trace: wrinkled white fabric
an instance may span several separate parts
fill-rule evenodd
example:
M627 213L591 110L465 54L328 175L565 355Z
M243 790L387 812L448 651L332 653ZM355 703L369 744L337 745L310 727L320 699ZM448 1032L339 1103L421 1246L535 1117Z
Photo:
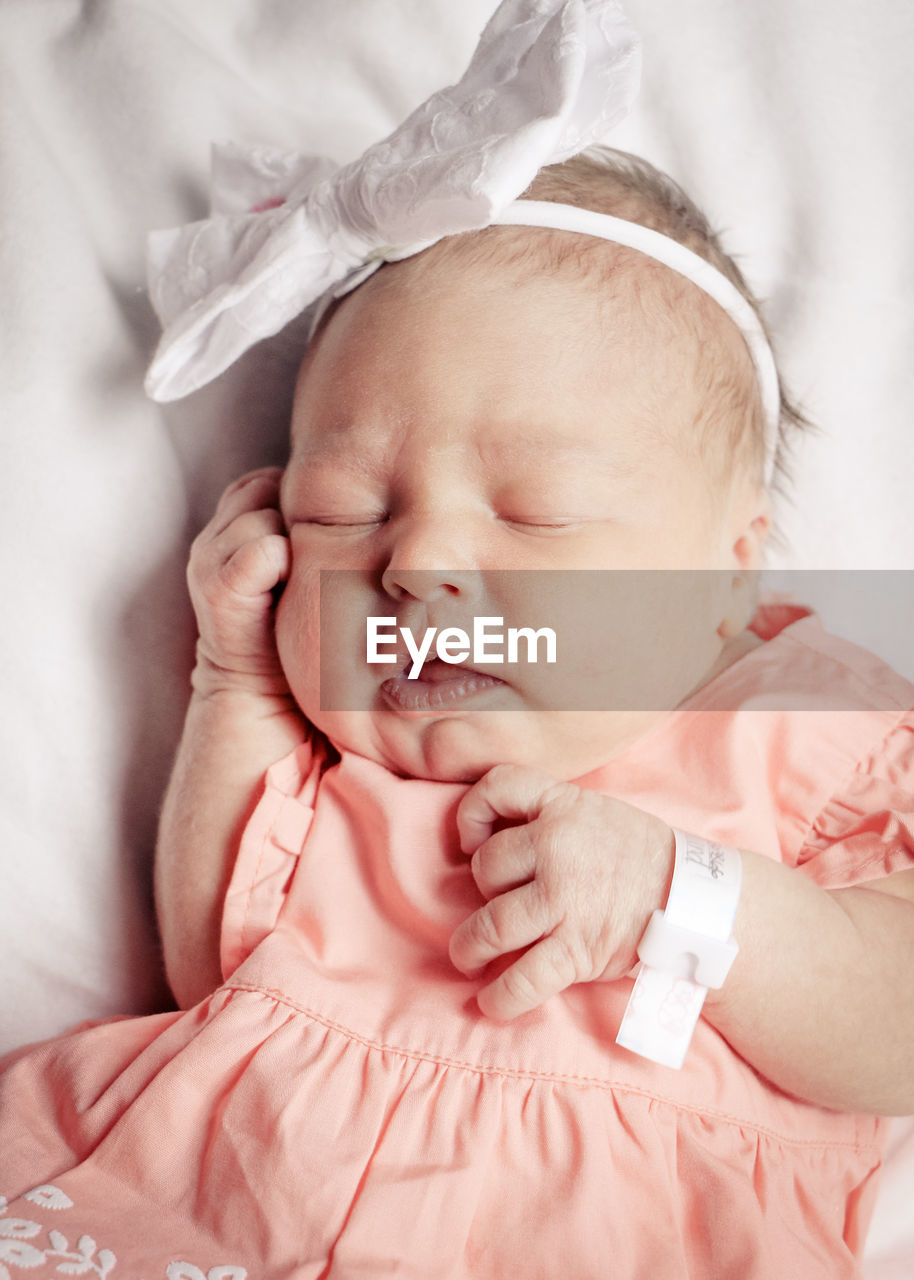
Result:
M150 294L165 329L145 384L154 399L171 401L209 382L260 339L276 333L331 288L345 281L349 288L385 260L407 256L447 235L483 228L527 187L542 166L563 161L600 139L631 109L640 79L640 43L616 0L504 0L485 28L467 71L457 84L434 94L388 137L368 149L358 160L337 169L329 160L235 147L217 155L213 217L149 237Z

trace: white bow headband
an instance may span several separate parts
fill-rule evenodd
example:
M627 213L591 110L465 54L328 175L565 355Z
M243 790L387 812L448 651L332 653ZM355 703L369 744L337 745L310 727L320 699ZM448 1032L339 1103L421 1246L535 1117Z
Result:
M163 402L189 394L217 376L256 342L274 334L328 293L336 297L356 287L384 262L408 258L446 236L496 224L534 226L588 234L636 249L676 270L714 298L740 328L757 370L766 420L766 477L771 478L781 402L772 352L754 309L722 273L673 239L634 223L565 204L516 200L542 167L565 160L602 138L632 107L641 74L639 41L616 0L503 0L484 30L467 71L457 85L434 94L393 133L343 168L324 158L227 146L214 152L212 217L184 227L153 233L149 245L150 295L165 329L145 383L150 396Z

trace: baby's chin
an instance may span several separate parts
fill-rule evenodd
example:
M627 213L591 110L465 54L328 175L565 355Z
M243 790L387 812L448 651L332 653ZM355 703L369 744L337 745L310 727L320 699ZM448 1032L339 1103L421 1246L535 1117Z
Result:
M415 722L365 726L369 731L344 734L345 742L331 732L329 736L338 749L350 750L378 763L399 776L448 783L473 784L502 759L495 744L486 742L489 734L465 720L444 717L430 722ZM502 743L502 750L509 750L508 743Z
M470 716L448 716L427 720L407 720L383 714L360 712L326 713L315 721L339 752L351 752L376 762L399 776L448 783L474 784L497 764L513 764L541 771L560 781L581 778L603 766L617 751L623 750L655 721L658 716L626 713L569 713L540 711L478 712Z

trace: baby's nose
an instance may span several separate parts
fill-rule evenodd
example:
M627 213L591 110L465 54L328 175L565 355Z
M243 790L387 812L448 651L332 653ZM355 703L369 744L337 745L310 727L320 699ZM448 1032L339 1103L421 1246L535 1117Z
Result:
M397 532L382 579L383 588L394 600L410 596L423 602L447 596L472 597L481 590L481 576L472 547L472 538L458 528L453 519L444 518L444 513L435 513L424 519L411 521Z
M420 569L410 569L400 566L389 565L382 575L382 587L391 598L399 600L409 597L428 603L443 597L457 597L468 600L481 594L481 571L470 569L442 569L438 570Z

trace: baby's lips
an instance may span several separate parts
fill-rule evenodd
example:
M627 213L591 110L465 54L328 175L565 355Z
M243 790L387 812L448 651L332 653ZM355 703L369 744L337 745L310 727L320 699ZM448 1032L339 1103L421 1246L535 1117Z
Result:
M462 661L458 663L448 663L436 657L426 659L422 666L417 678L432 684L440 683L470 675L477 675L500 679L501 677L483 668ZM412 665L412 659L408 658L402 673L408 675Z
M397 648L393 653L385 653L385 661L381 663L370 662L369 666L378 671L383 679L390 679L402 676L409 678L409 674L415 665L419 666L418 675L412 679L430 683L440 683L467 675L475 675L486 676L504 681L500 671L483 664L474 665L467 661L448 663L431 652L420 664L405 646Z

